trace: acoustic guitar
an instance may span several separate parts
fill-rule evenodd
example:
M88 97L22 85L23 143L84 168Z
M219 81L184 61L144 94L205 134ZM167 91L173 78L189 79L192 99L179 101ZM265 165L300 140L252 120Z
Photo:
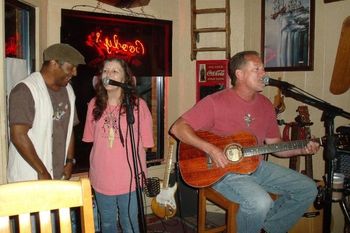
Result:
M311 133L310 126L314 124L310 121L310 120L308 108L307 106L298 106L297 111L299 116L295 117L295 122L290 123L286 125L284 131L287 129L287 131L289 131L288 129L291 128L291 140L304 139L310 139L311 137ZM305 155L305 171L301 172L312 178L313 178L312 160L312 156ZM295 156L290 158L289 167L290 168L297 171L300 171L300 158L299 156ZM288 139L289 140L289 135L285 135Z
M167 157L165 169L164 178L162 182L161 183L161 187L160 192L156 197L152 199L151 204L151 208L154 214L159 217L167 219L174 216L176 212L176 202L174 198L174 194L175 194L177 188L177 184L176 183L171 187L169 187L169 180L172 162L173 153L175 141L172 137L169 137L168 157Z
M309 141L318 141L322 146L322 139L315 139L299 140L277 143L278 144L256 145L257 141L255 136L247 132L242 132L231 136L223 137L204 131L199 131L195 133L203 139L215 145L223 150L225 155L230 162L225 168L217 167L211 160L209 155L198 149L190 145L183 143L179 143L179 167L183 180L189 185L193 187L200 188L212 185L229 173L250 174L256 170L260 161L259 155L296 149L305 147Z
M284 96L283 96L280 88L277 88L277 93L274 97L274 102L273 104L275 109L276 115L278 115L285 111L286 107L284 101ZM278 79L280 82L281 78L281 77L279 77Z

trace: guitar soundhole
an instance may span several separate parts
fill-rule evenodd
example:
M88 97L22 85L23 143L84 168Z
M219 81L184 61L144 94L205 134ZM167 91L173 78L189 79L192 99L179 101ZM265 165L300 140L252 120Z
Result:
M240 146L236 144L231 144L227 146L224 151L225 151L225 154L228 160L232 162L239 162L242 158L243 156L242 151Z

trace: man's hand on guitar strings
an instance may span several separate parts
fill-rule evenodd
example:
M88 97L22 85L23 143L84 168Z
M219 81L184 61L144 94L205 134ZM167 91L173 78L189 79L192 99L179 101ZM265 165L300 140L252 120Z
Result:
M212 162L218 167L224 168L229 162L225 155L224 154L223 150L215 146L213 146L212 149L208 153L211 158Z

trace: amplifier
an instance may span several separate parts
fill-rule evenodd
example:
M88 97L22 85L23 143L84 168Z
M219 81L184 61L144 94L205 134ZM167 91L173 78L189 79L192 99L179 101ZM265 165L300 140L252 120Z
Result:
M334 171L336 172L343 173L348 180L350 177L350 126L341 126L336 129L337 134L335 135L336 137L336 155L335 160L336 158L336 163Z
M336 154L336 163L334 171L339 173L343 173L344 174L346 178L350 179L350 151L341 150L341 151L338 150Z

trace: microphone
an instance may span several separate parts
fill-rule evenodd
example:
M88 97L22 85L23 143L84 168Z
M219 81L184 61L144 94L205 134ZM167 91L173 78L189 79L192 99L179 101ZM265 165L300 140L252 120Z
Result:
M121 87L122 88L128 90L134 89L134 87L130 85L117 81L111 79L107 77L106 77L102 79L103 85L105 86L109 85Z
M268 76L264 76L262 80L266 87L267 86L273 86L283 89L290 87L291 87L295 86L287 82L279 80L273 79Z

